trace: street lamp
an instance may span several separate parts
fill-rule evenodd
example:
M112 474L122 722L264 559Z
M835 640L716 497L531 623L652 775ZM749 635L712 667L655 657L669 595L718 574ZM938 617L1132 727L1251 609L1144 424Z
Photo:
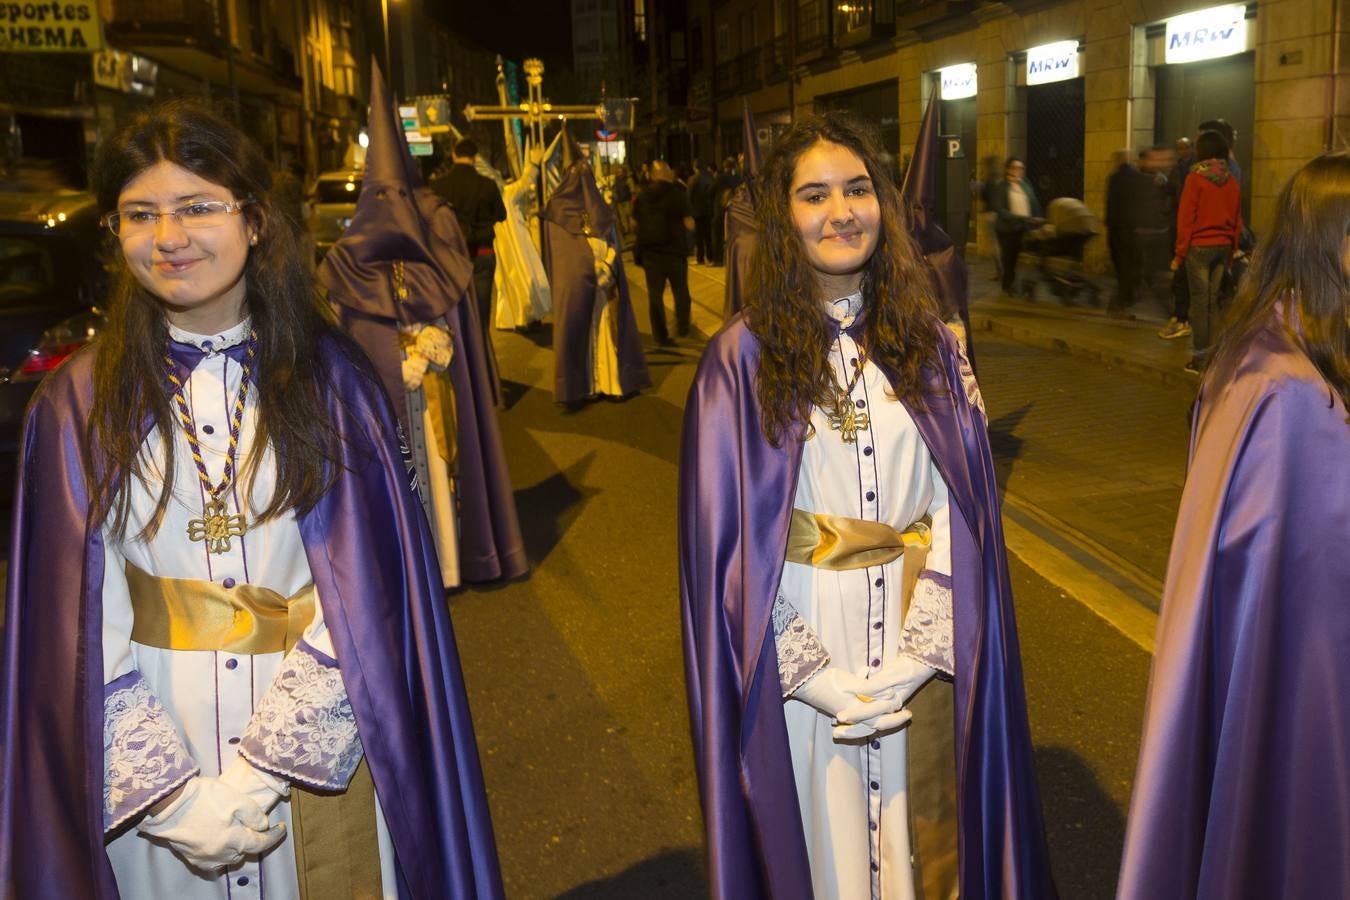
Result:
M398 94L398 80L395 75L393 62L391 56L390 44L389 11L391 0L381 0L384 48L384 60L386 68L386 73L391 87L396 95Z

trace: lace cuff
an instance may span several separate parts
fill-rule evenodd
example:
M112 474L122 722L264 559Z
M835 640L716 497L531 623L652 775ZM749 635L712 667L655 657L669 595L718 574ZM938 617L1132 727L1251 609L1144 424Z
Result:
M900 653L954 677L952 592L951 577L931 570L923 570L917 581L901 635Z
M340 791L346 788L363 754L354 715L336 662L301 640L285 659L281 669L256 708L239 744L239 753L257 768L297 783L324 790Z
M104 686L104 831L111 831L137 816L200 772L170 717L139 672L134 670Z
M772 612L772 621L777 653L781 693L784 699L789 697L830 661L830 657L815 633L797 611L780 593L777 597Z

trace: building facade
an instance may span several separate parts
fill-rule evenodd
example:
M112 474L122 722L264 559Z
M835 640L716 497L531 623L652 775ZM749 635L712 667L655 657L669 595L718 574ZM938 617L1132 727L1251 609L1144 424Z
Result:
M943 133L960 136L966 165L949 167L954 177L977 178L984 163L1021 156L1041 197L1079 196L1101 216L1112 152L1193 138L1199 122L1224 117L1238 130L1234 150L1243 170L1244 211L1257 233L1269 222L1276 194L1295 169L1322 150L1346 148L1350 99L1342 78L1350 67L1341 42L1347 0L1272 0L1208 8L1189 0L1061 0L994 3L962 0L713 0L700 12L698 2L688 5L712 54L713 68L707 89L712 147L722 156L740 149L742 103L749 103L764 144L796 118L827 109L847 109L869 122L902 169L929 99L942 103ZM704 96L696 74L692 96Z

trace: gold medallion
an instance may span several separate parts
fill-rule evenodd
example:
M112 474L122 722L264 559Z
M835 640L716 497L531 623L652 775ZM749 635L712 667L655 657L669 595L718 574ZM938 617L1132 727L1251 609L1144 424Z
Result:
M243 514L229 514L225 502L213 498L204 504L202 517L190 520L187 527L187 535L192 542L206 542L208 553L219 554L229 552L231 548L230 537L242 537L247 530Z

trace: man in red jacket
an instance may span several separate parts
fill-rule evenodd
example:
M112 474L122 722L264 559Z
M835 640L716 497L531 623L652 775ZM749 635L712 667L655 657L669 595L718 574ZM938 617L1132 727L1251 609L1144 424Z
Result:
M1222 280L1242 231L1240 184L1229 170L1227 141L1217 131L1204 131L1196 141L1196 162L1190 172L1198 177L1186 177L1177 213L1177 238L1171 267L1174 272L1184 264L1190 293L1193 355L1185 370L1199 375L1205 363L1219 323L1220 313L1218 299Z

